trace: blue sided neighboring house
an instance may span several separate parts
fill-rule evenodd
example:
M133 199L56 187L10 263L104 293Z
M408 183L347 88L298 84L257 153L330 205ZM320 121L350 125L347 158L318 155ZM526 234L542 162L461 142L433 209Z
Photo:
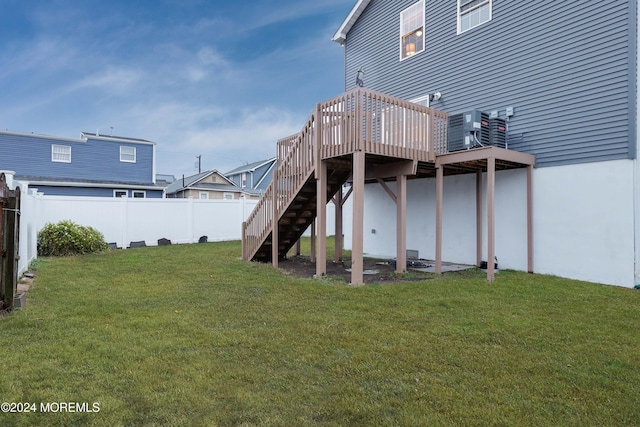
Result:
M165 195L163 187L156 184L155 173L155 143L141 139L113 136L107 136L85 132L77 139L5 131L0 133L0 169L15 171L15 179L29 183L29 187L47 195L117 197L148 198L161 198Z
M276 158L274 157L269 159L241 166L226 173L225 176L237 186L246 190L253 190L257 193L260 194L265 191L271 182L276 162Z

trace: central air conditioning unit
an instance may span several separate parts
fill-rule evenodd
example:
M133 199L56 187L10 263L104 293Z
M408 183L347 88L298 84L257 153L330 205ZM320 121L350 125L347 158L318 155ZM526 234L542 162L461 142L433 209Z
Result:
M489 115L479 110L473 110L463 113L449 116L448 147L448 151L458 151L483 146L490 145L490 122Z
M506 129L506 122L504 119L496 118L490 118L489 121L489 139L490 145L502 148L506 148L507 144Z

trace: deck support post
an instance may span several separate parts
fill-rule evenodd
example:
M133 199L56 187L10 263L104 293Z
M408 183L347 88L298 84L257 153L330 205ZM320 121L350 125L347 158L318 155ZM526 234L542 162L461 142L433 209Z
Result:
M406 255L406 243L407 239L406 232L406 213L407 191L407 179L406 175L397 175L396 203L397 213L396 217L397 229L396 231L397 237L396 273L400 274L406 272L406 266L407 262Z
M527 242L528 264L528 273L534 273L534 252L533 215L533 165L528 165L527 168Z
M365 153L362 149L353 152L353 191L352 244L352 262L351 285L359 285L363 284L363 256L364 220L364 200L365 166Z
M341 262L343 255L343 202L342 187L340 187L333 200L335 207L335 241L334 262Z
M442 226L443 204L443 165L436 165L436 230L435 271L436 274L442 274Z
M316 208L317 235L316 240L316 277L321 277L326 276L326 226L327 185L327 166L326 161L318 159L318 163L316 171L316 187L317 191Z
M488 235L487 266L487 281L492 283L495 279L494 275L495 271L495 211L494 206L495 196L495 167L496 161L495 157L489 157L487 160L487 212Z
M316 261L316 222L315 220L311 223L310 248L310 262L315 263Z
M476 255L476 266L480 267L482 259L482 171L477 171L476 174Z
M274 268L278 268L279 246L278 224L279 220L278 209L278 180L279 178L277 170L274 170L273 177L273 185L274 185L272 193L272 264Z

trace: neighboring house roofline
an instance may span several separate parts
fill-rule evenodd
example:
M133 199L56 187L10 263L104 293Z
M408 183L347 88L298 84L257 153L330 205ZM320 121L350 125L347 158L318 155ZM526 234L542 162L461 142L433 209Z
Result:
M17 136L34 137L52 140L79 143L86 143L88 138L105 140L110 141L124 142L131 143L152 145L156 145L156 143L148 140L124 137L117 137L115 136L111 137L103 136L85 132L81 132L81 136L79 139L75 138L61 137L43 134L8 131L0 131L0 134Z
M0 131L0 134L18 136L33 137L58 141L72 142L77 143L86 143L86 140L82 139L71 138L59 137L49 135L32 133L19 132L7 131Z
M230 171L224 174L225 176L234 175L241 173L248 172L253 172L257 169L265 165L270 162L274 162L276 159L276 157L271 157L271 158L241 166Z
M111 141L133 143L153 145L156 145L156 143L151 141L146 140L137 138L124 137L116 136L108 136L102 135L86 132L81 132L81 139L85 140L89 138L94 139L98 139L107 141Z
M277 162L274 161L272 164L262 176L258 181L259 182L255 183L253 187L255 188L260 186L261 184L269 174L269 172L275 168Z
M347 35L357 20L363 12L371 0L358 0L354 6L349 14L343 22L332 38L332 41L339 43L342 46L346 40Z
M90 183L84 182L62 181L54 181L36 180L20 179L16 178L16 180L25 182L30 186L45 186L68 187L98 188L116 188L129 189L152 190L162 191L164 189L158 186L152 185L129 184L117 183Z
M187 189L194 189L197 184L204 179L216 173L226 181L231 186L236 187L235 183L234 183L215 169L214 170L202 172L202 173L182 178L178 178L173 182L164 188L168 195L176 193L183 191Z

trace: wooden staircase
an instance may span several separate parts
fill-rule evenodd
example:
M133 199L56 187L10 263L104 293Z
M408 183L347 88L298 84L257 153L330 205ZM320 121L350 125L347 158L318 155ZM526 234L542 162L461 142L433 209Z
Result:
M446 151L447 117L445 113L366 89L359 88L317 105L301 132L278 141L277 165L270 185L242 227L243 260L273 261L273 257L283 258L316 217L318 194L317 179L326 179L326 200L330 200L334 195L352 175L351 155L358 151L378 160L411 160L422 162L435 162L435 154ZM326 162L326 176L318 171L320 162ZM273 246L274 230L277 237L277 252Z

